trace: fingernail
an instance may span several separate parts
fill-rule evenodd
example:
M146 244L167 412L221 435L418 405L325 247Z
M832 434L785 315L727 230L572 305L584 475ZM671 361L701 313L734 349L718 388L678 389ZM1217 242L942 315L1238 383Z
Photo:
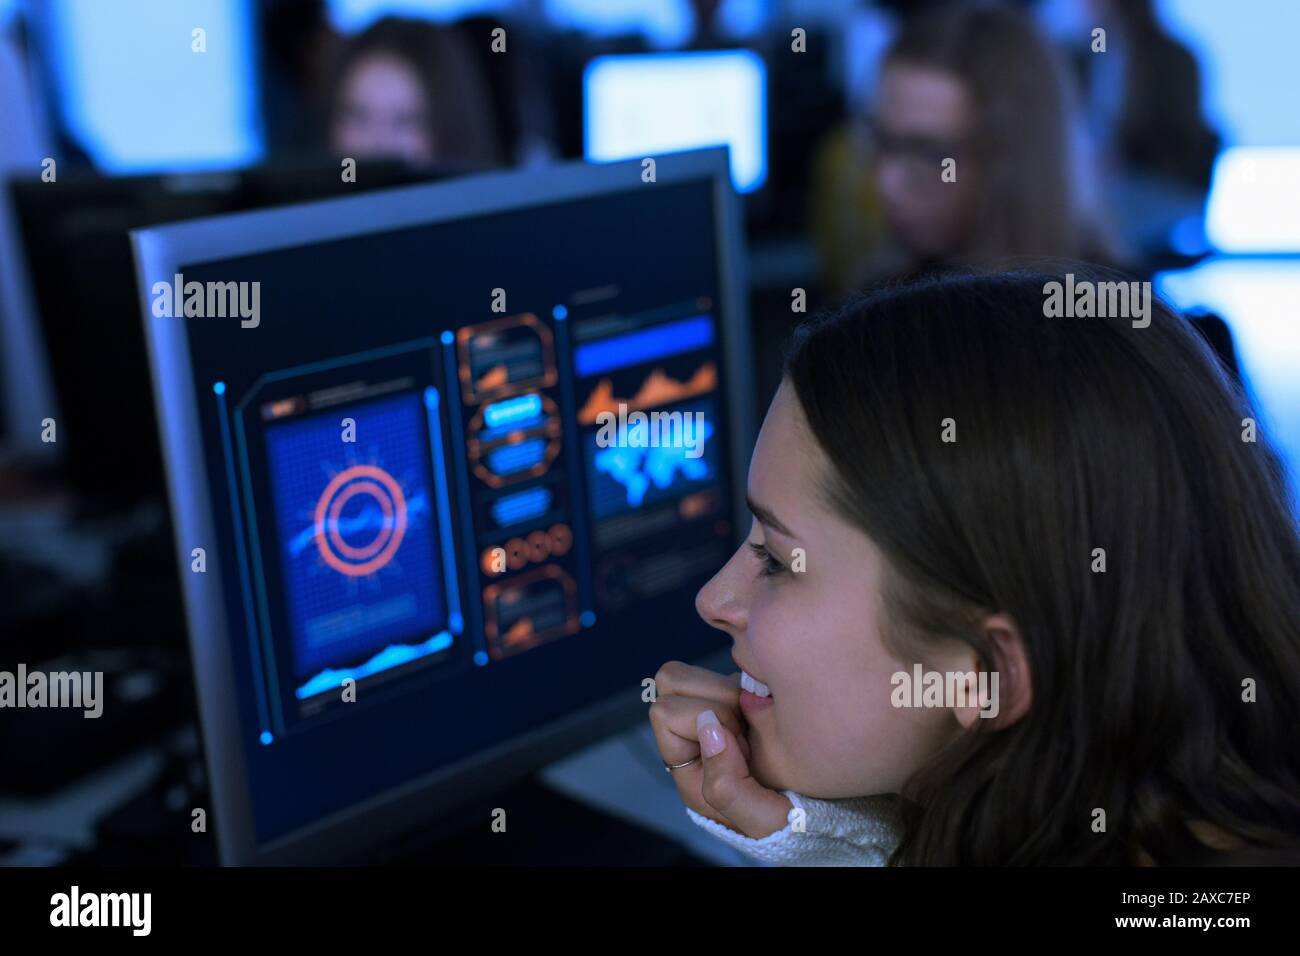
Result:
M712 757L725 750L726 744L718 718L712 710L706 710L697 715L697 730L700 743L702 756L706 758Z

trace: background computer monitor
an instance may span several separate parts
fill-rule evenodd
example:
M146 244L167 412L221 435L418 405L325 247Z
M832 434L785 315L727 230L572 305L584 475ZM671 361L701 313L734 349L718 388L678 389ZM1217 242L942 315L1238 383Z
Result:
M1300 198L1286 185L1300 177L1300 149L1277 147L1235 147L1222 152L1216 163L1205 216L1205 237L1214 252L1188 268L1161 272L1154 277L1155 290L1185 313L1206 312L1220 316L1231 329L1244 383L1262 419L1260 424L1274 443L1286 468L1295 500L1300 507L1300 379L1300 320Z
M624 160L719 144L730 147L732 181L739 192L750 192L762 186L767 176L766 68L760 56L748 50L598 56L587 65L583 80L584 154L591 161Z
M1206 312L1220 316L1230 327L1240 362L1242 379L1260 417L1259 426L1274 444L1287 471L1293 497L1300 508L1300 385L1296 373L1300 366L1300 255L1282 256L1253 255L1249 256L1213 256L1189 269L1159 273L1154 278L1155 291L1187 314Z
M446 177L462 171L448 168L420 168L397 162L369 160L362 164L355 182L343 182L335 159L278 162L246 169L195 174L118 177L70 173L49 184L33 176L8 183L43 352L59 397L59 448L65 479L89 510L128 505L163 493L162 469L129 234L131 229L223 213L319 199Z
M666 156L654 184L642 182L639 162L490 175L293 208L215 218L134 233L220 847L226 862L337 859L357 853L645 715L644 683L666 659L697 659L727 643L695 616L692 596L734 548L746 515L740 490L752 435L738 218L724 149ZM703 413L703 454L678 447L599 446L597 416L622 404L633 410ZM189 283L260 283L257 325L234 318L162 316L177 274Z

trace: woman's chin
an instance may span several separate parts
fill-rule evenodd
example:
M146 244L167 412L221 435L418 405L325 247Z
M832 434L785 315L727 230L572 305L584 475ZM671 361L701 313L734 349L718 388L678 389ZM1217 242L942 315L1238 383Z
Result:
M765 788L778 791L793 789L785 781L785 775L771 766L770 756L766 753L762 743L756 739L755 735L751 732L748 738L751 749L751 757L749 763L749 770L750 776Z

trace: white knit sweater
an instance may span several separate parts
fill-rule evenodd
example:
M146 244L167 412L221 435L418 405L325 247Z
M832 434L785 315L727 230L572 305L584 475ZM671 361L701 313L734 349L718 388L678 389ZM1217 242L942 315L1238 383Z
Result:
M820 800L786 790L785 794L793 804L786 827L760 839L748 837L705 817L688 807L686 811L690 819L729 845L764 863L781 866L883 866L901 838L901 822L894 797L880 796L834 800Z

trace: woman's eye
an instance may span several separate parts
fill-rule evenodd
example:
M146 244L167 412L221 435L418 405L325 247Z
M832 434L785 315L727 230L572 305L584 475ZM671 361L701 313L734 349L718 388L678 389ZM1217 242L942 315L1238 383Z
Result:
M770 576L778 574L785 570L785 566L774 557L764 544L748 542L751 552L761 561L759 573L762 576Z

